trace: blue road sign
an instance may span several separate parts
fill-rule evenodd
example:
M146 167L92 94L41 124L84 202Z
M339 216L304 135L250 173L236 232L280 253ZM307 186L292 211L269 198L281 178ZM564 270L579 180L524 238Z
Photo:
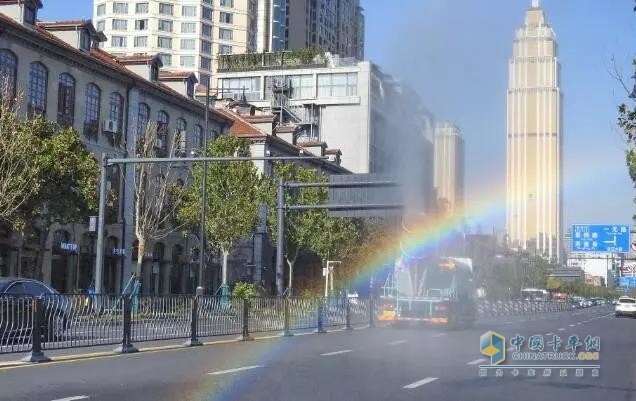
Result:
M620 277L618 281L619 281L618 285L621 287L628 288L636 288L636 277Z
M630 225L608 225L586 224L574 224L572 230L572 252L579 252L619 253L627 253L630 249Z

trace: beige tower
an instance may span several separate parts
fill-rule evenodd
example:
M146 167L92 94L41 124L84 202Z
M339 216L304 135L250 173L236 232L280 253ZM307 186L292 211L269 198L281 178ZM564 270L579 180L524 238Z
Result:
M435 165L434 166L434 184L437 191L437 196L440 201L446 202L450 210L453 215L462 214L464 195L464 142L458 127L452 124L446 123L437 125L435 133L434 154Z
M527 11L524 26L516 31L512 57L509 63L509 85L507 101L507 230L511 245L550 258L559 258L562 214L561 183L561 123L562 95L560 91L560 66L557 59L557 47L554 30L546 23L544 11L540 7L539 0L533 0L531 8Z

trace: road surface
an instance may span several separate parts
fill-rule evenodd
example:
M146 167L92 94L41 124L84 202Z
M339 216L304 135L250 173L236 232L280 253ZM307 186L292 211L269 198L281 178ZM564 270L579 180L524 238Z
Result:
M0 400L21 401L83 400L188 401L237 400L244 401L289 401L450 400L485 400L636 401L636 319L614 318L610 306L558 313L483 319L472 329L456 331L414 328L380 328L307 335L137 354L5 369L0 369ZM583 344L586 335L599 336L601 340L600 362L579 362L600 364L599 377L592 377L591 371L585 371L584 377L575 377L573 369L563 378L555 369L551 377L528 377L525 371L515 377L509 369L503 371L503 377L495 377L495 370L489 370L489 377L479 377L479 366L490 362L479 352L479 337L490 329L506 337L507 347L516 333L526 337L537 334L547 337L558 334L566 345L569 335L577 334ZM505 364L514 364L509 353Z

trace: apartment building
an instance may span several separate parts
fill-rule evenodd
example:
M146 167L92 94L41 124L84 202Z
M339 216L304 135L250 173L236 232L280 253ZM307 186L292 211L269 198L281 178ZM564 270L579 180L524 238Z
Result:
M162 71L160 57L143 55L115 57L97 47L106 38L88 21L37 22L37 12L43 6L39 0L20 1L0 1L0 74L24 95L19 105L21 111L41 114L47 118L72 127L79 133L88 149L100 160L103 154L121 158L134 155L138 136L148 121L156 121L161 127L159 150L164 149L177 133L185 134L181 154L189 154L199 148L204 134L205 120L205 106L193 98L196 79L193 73L172 73ZM179 233L149 244L144 255L137 255L133 232L133 194L134 170L113 168L108 173L107 187L113 200L109 205L106 216L104 291L112 293L120 291L131 271L131 263L143 257L142 281L144 293L175 293L192 291L196 283L196 264L193 260L194 239ZM54 226L47 240L42 270L36 266L38 237L36 232L23 235L0 226L0 275L31 277L43 280L61 292L86 290L95 276L96 234L87 221L77 224ZM227 116L211 110L208 136L226 133L233 121ZM211 269L206 279L211 289L216 269Z
M163 64L163 68L168 71L193 71L201 84L206 85L210 76L214 72L218 55L223 54L257 51L258 0L94 0L93 20L97 30L105 32L106 40L99 47L115 55L158 54Z

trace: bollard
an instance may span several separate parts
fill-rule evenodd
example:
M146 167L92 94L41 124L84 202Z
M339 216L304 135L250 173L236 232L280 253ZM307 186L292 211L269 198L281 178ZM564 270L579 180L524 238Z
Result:
M317 316L317 328L315 332L318 333L326 333L326 331L324 328L324 324L323 320L324 316L324 303L323 299L319 299L318 301Z
M249 313L250 303L249 299L243 299L243 323L242 334L240 338L240 341L252 341L255 339L249 335Z
M116 348L113 352L118 353L133 353L138 352L138 349L134 347L131 340L132 324L132 301L130 297L124 295L123 300L123 335L122 344Z
M287 297L283 299L284 311L284 327L283 331L282 336L286 337L290 337L294 335L293 334L290 329L290 324L289 303L289 297L288 299Z
M375 304L373 296L372 295L369 299L369 327L374 329L375 325Z
M33 298L32 300L33 315L33 324L31 330L32 349L28 355L21 360L24 362L41 363L50 361L50 359L42 353L42 338L44 318L44 305L41 298ZM16 301L22 301L27 302L27 299L22 300L18 299L13 299Z
M198 314L198 296L196 295L192 298L191 311L191 320L190 335L190 339L185 342L184 345L189 347L194 346L199 346L204 345L199 341L197 332Z
M353 328L351 324L351 317L350 300L348 296L346 299L346 306L345 304L346 310L346 317L345 315L346 321L345 330L353 330Z

